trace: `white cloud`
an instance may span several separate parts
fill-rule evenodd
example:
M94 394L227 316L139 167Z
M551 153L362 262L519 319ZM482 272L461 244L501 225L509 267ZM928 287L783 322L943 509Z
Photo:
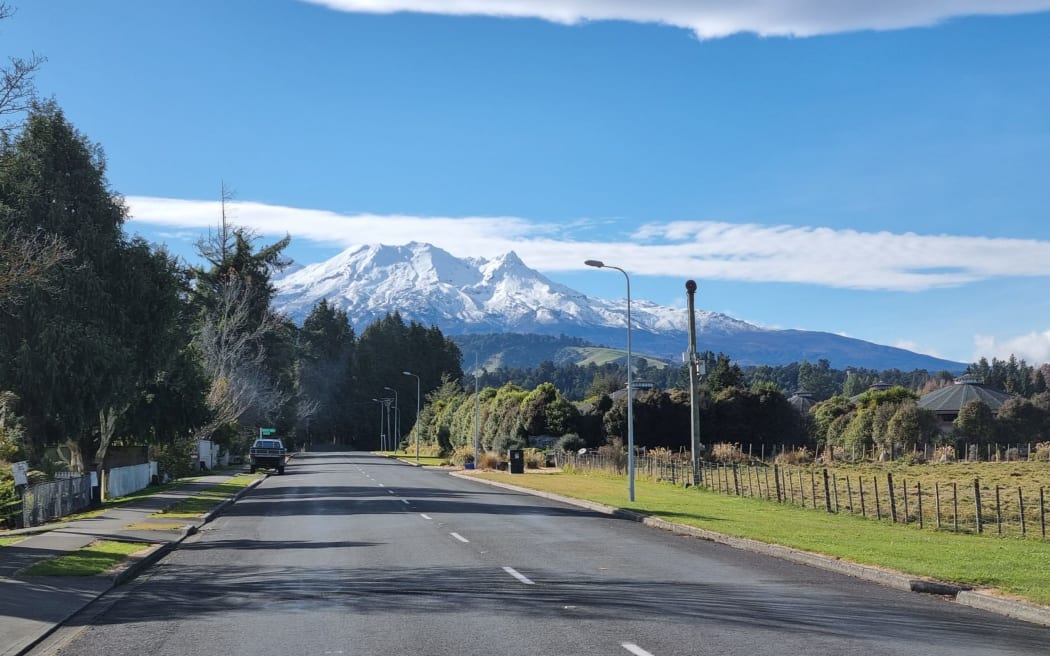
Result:
M1037 365L1050 362L1050 329L1043 332L1033 332L1023 335L1001 340L993 336L981 335L976 335L974 339L975 347L973 361L983 357L990 359L994 357L1001 359L1007 359L1010 355L1014 355L1019 359L1024 359L1030 364Z
M432 217L393 215L344 215L328 211L239 202L230 206L238 222L270 236L291 232L294 238L343 247L359 244L403 244L414 240L434 244L460 257L496 255L514 250L532 267L546 271L584 270L583 259L598 258L628 269L632 274L759 282L791 282L852 289L911 291L954 286L1006 276L1045 277L1050 256L1050 241L933 235L870 233L825 228L708 222L676 222L646 225L628 238L581 241L572 238L573 225L532 222L521 217ZM127 196L133 222L186 230L214 228L221 209L218 202Z
M887 30L934 25L950 18L973 15L1012 15L1050 10L1050 0L882 0L851 2L816 2L812 0L303 0L311 3L347 12L374 13L416 12L434 14L534 18L565 24L573 24L586 21L619 20L670 25L691 30L700 38L716 38L746 32L767 36L809 36L861 30Z

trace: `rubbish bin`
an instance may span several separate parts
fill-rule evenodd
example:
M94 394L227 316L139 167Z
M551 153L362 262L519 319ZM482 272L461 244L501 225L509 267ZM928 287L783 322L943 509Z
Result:
M511 449L509 452L509 472L512 474L524 474L525 467L524 458L524 450L520 449Z

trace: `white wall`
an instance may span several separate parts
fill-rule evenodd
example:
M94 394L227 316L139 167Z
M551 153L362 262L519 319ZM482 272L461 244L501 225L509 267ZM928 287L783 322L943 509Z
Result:
M102 494L104 499L110 499L128 495L148 487L151 479L151 463L115 468L104 472L105 483Z

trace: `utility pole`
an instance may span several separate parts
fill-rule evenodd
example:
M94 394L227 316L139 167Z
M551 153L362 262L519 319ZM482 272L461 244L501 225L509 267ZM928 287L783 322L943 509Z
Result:
M702 364L698 359L696 343L696 331L694 299L697 286L694 280L687 280L686 283L689 325L689 341L688 364L690 383L691 428L691 456L693 472L693 486L700 485L700 417L699 388Z

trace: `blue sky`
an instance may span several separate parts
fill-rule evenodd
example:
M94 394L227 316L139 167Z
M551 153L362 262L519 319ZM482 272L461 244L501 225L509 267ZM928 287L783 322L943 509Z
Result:
M583 266L584 259L600 259L630 272L634 297L684 307L684 280L698 280L698 305L765 326L829 331L962 361L1013 354L1038 364L1050 357L1050 0L943 0L860 3L740 0L283 0L251 1L13 0L17 15L0 24L0 56L44 55L48 60L36 79L41 94L54 97L77 127L106 151L110 184L127 199L132 216L126 227L191 259L196 236L217 222L221 181L237 192L232 217L270 239L291 233L290 255L301 264L322 260L355 243L431 242L459 256L493 256L513 249L532 267L587 294L623 297L623 276Z

